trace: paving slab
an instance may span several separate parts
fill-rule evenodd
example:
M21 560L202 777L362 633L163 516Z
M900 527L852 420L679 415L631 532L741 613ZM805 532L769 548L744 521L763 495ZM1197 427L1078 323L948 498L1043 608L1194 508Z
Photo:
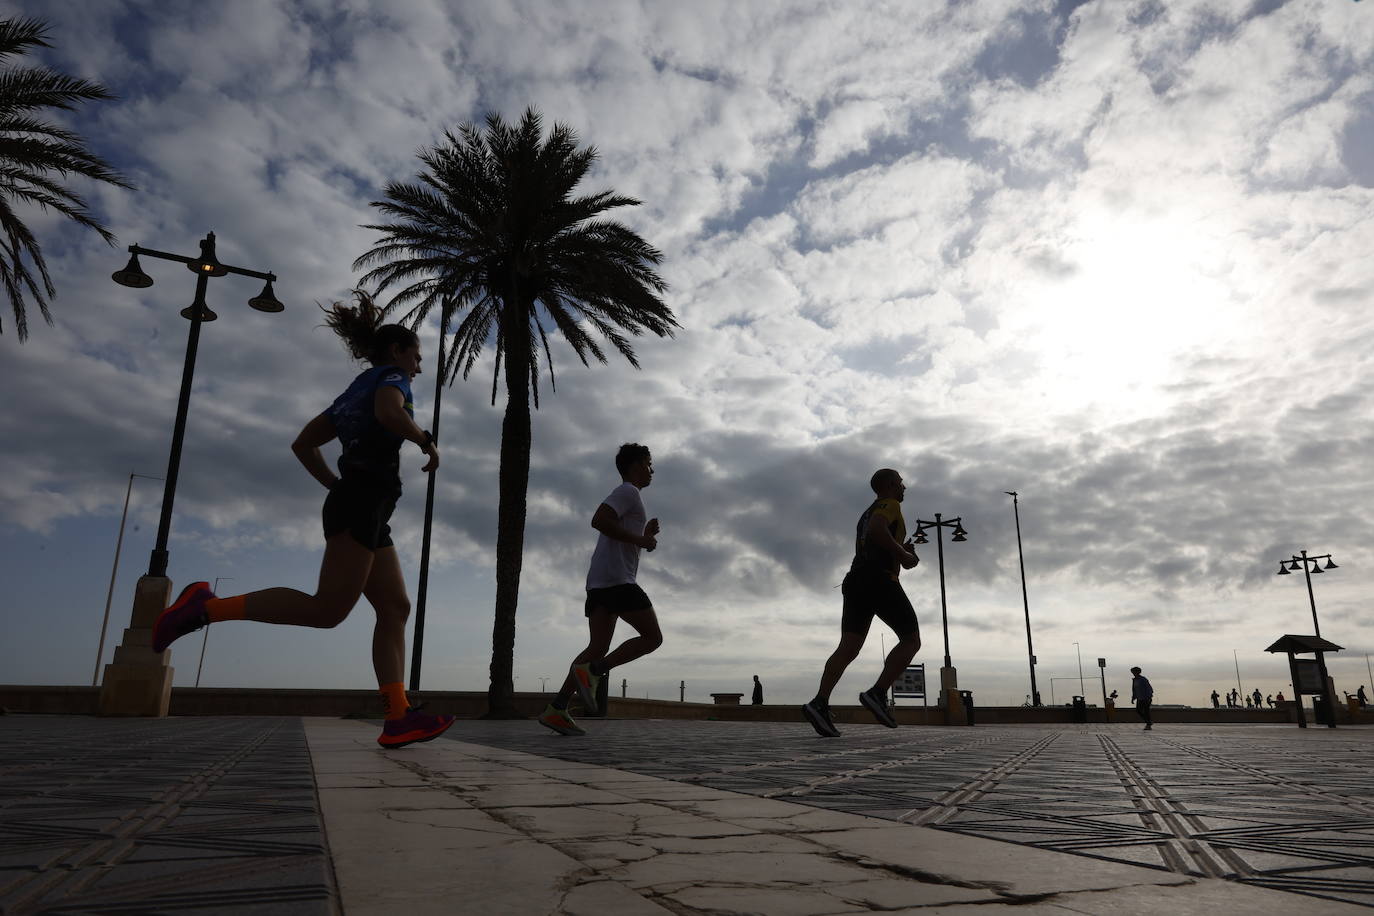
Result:
M1315 902L1292 894L1116 861L1083 857L847 811L819 809L790 799L757 797L700 784L687 784L590 763L593 752L565 769L548 756L484 744L533 723L458 723L445 740L386 753L374 745L374 728L341 720L307 720L307 734L321 770L329 757L371 757L419 778L426 786L386 789L411 794L393 799L363 786L321 787L320 798L346 913L452 912L455 899L474 912L540 914L595 912L600 916L643 913L832 916L873 912L952 913L1072 913L1290 913ZM425 895L399 897L386 883L388 863L424 855L433 863L422 866ZM1319 913L1368 912L1347 902L1323 901ZM457 801L472 807L426 813L425 792L439 805ZM382 862L368 858L381 846Z
M670 780L687 788L717 788L758 798L941 831L953 845L955 836L981 837L1072 857L1067 862L1110 862L1374 907L1374 771L1366 764L1374 750L1374 728L1300 729L1289 726L1159 726L1147 733L1134 724L946 728L845 725L841 740L820 739L800 720L793 724L611 720L587 722L587 738L563 738L527 723L478 722L449 732L455 740L478 741L503 753L520 751ZM674 798L674 791L640 783L639 797ZM803 830L820 828L824 819L786 818ZM769 819L731 818L735 825L764 829Z
M10 916L43 913L129 913L228 912L247 914L333 914L339 912L333 873L318 812L311 760L299 718L117 719L9 715L0 718L0 912Z

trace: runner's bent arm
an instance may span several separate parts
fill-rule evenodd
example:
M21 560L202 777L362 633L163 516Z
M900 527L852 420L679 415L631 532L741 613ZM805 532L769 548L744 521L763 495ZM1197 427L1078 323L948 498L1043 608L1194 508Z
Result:
M909 569L914 567L918 561L914 553L908 550L896 541L888 527L888 520L875 512L869 519L867 535L869 540L888 552L905 568Z
M335 439L336 432L333 422L327 412L323 412L307 423L291 446L293 452L309 473L327 488L332 488L339 478L330 469L320 451L319 447Z
M598 506L590 525L602 534L612 539L632 544L651 551L656 547L657 519L652 519L646 526L645 534L635 534L620 524L618 515L613 508L604 502Z
M424 445L427 435L414 421L405 408L405 396L399 388L389 385L378 388L374 400L374 411L377 421L386 429L396 435L421 446L430 459L421 470L428 472L435 470L439 465L438 443L430 442L428 446Z

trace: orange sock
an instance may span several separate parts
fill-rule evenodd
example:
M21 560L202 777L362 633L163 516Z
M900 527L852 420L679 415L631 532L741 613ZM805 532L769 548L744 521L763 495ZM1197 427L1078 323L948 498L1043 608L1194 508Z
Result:
M206 601L205 607L210 623L216 623L228 620L242 620L245 616L245 596L241 595L227 598L217 598Z
M404 687L401 681L382 685L379 689L384 699L385 720L393 720L403 718L409 705Z

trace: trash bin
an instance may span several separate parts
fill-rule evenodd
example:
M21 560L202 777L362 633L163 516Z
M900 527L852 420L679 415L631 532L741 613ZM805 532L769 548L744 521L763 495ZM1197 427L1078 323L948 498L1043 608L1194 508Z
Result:
M1072 701L1072 722L1087 724L1087 708L1085 698L1081 696L1073 696Z
M974 715L974 706L972 694L971 690L960 690L959 693L965 710L967 725L972 726L975 724Z

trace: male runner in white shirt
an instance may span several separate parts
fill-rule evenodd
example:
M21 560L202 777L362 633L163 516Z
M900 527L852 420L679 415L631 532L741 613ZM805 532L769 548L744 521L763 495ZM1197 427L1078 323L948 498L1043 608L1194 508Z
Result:
M565 736L586 734L568 713L568 703L576 692L585 710L596 710L598 684L610 669L655 651L663 641L652 603L636 580L640 549L653 551L659 529L658 518L648 519L640 493L653 479L653 465L648 447L634 443L622 445L615 460L623 481L598 507L590 523L599 533L587 576L585 612L589 627L589 644L575 659L560 692L539 717L540 723ZM607 654L618 618L626 621L638 633Z

